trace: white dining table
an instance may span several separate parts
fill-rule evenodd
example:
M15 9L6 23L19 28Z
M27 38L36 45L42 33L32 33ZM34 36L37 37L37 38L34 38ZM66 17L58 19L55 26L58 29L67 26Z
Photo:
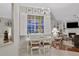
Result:
M36 41L34 40L38 41L37 40L41 42L44 40L48 40L46 39L51 40L51 37L45 37L33 38L29 38L28 36L25 40L27 43L27 54L29 50L29 42L33 40Z

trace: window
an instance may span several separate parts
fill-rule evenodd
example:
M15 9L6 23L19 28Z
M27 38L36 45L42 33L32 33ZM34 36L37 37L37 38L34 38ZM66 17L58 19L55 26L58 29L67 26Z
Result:
M27 33L44 33L44 17L42 16L28 15L27 18Z

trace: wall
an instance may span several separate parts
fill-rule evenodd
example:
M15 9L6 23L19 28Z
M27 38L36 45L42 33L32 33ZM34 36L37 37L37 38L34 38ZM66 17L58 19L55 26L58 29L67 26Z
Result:
M79 35L79 28L74 28L72 29L66 29L67 36L69 33L77 33L75 34Z
M11 4L9 3L0 3L0 17L4 17L12 19L11 18L11 11L12 13L11 8Z
M0 47L0 56L14 56L14 55L18 55L18 46L17 45L18 45L18 43L17 40L19 40L17 37L20 37L16 35L20 35L16 33L18 32L18 29L20 29L18 28L18 25L16 26L16 24L18 24L18 22L17 21L15 21L15 18L17 19L17 17L15 13L19 14L16 12L13 11L13 14L14 16L13 17L14 18L14 21L12 20L12 13L11 13L13 9L11 9L12 7L11 7L11 4L7 4L8 3L0 4L0 17L4 17L4 18L10 18L15 25L14 25L15 26L13 30L13 34L15 34L15 35L13 35L14 42L11 44L10 45L6 45L6 46ZM16 8L14 7L15 9L14 10L18 8ZM15 14L15 15L14 14ZM14 22L15 22L15 23ZM13 28L13 27L12 27ZM1 28L0 28L1 29ZM16 31L16 32L15 32ZM15 36L16 36L16 37Z
M8 30L7 22L11 19L9 19L0 17L1 23L0 21L0 26L1 30L0 28L0 34L4 34L5 30L9 31Z

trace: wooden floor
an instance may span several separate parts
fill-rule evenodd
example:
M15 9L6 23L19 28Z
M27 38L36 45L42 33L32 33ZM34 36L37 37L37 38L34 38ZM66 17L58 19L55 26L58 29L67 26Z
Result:
M79 48L69 48L68 51L70 51L79 52Z
M79 48L72 47L71 49L71 47L66 49L65 47L67 46L65 46L61 48L57 48L60 50L64 50L68 51L79 52ZM57 49L56 47L52 46L53 47Z

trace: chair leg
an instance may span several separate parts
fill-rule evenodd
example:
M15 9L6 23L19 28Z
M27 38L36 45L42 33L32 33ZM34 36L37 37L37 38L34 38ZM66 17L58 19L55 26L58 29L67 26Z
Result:
M49 54L49 49L52 47L50 46L46 47L45 46L44 51L45 56L48 52ZM47 53L46 54L46 52L47 52Z
M31 48L31 55L33 55L33 52Z
M39 56L41 53L40 48L39 50Z
M43 50L44 48L44 55L46 55L46 51L44 47Z
M48 48L44 48L44 53L46 56Z

